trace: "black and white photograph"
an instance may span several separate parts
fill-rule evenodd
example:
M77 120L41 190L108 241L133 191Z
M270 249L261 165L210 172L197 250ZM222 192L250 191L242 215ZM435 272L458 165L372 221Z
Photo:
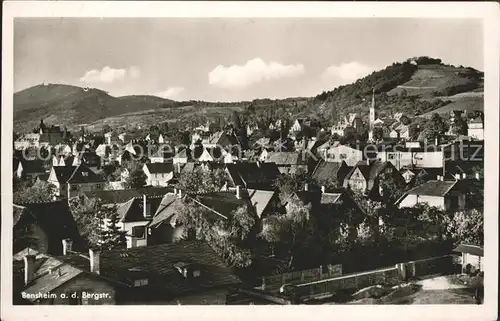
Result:
M4 30L4 58L2 100L2 296L15 311L14 319L24 317L30 306L64 306L73 319L79 316L67 306L187 306L222 305L241 306L232 319L258 317L291 318L270 310L270 305L297 305L314 314L311 305L333 318L339 305L357 311L358 318L375 306L391 306L415 319L423 309L446 306L435 317L456 319L457 311L471 311L462 317L477 320L495 319L497 315L499 40L499 4L440 4L450 17L414 3L396 6L404 12L399 16L381 3L343 16L340 4L316 3L319 14L309 14L305 3L215 3L192 3L192 10L181 4L131 2L120 9L121 3L36 3L7 1L8 31ZM136 309L135 319L148 316ZM424 10L420 17L410 6Z

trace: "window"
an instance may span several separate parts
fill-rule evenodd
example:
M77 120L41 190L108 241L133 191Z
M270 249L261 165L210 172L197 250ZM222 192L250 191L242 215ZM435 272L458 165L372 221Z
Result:
M76 292L77 296L75 298L74 292L68 292L70 293L66 293L66 297L67 297L69 301L69 305L82 305L83 302L82 301L81 297L82 297L81 293Z
M387 174L391 174L393 172L393 168L389 167L388 168L387 167L385 171Z
M340 155L340 159L347 159L347 155L345 153L341 153Z
M86 172L82 172L82 176L87 177L88 177L88 174L90 173Z
M78 190L78 186L76 185L71 185L70 188L71 191L77 191Z
M389 160L393 160L396 159L395 154L388 154L387 157Z
M141 239L145 237L145 227L143 226L136 226L132 227L132 236L136 237Z
M140 287L148 285L148 279L141 279L137 280L134 280L134 287Z
M194 270L193 273L193 277L199 277L201 273L200 274L200 270Z

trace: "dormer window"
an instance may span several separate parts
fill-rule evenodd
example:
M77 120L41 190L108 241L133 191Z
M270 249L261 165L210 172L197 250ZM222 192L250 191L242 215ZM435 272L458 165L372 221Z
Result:
M178 262L174 264L174 266L178 271L181 275L182 275L187 279L200 277L201 273L200 269L198 268L194 265L189 263L183 262Z
M87 177L88 177L88 172L82 172L82 176Z

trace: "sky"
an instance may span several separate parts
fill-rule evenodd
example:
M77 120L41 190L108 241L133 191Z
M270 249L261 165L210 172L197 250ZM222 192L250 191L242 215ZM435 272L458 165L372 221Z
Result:
M261 98L276 98L314 96L325 90L331 90L340 85L348 84L374 71L415 56L428 56L441 59L446 63L467 66L483 70L483 33L481 20L466 19L324 18L255 18L189 18L16 18L14 24L14 90L18 91L42 83L62 83L105 90L114 96L148 94L176 100L237 101Z

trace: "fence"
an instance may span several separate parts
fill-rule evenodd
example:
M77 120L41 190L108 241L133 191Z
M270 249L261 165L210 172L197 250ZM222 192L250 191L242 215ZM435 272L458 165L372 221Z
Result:
M316 281L297 285L294 287L295 295L302 298L312 296L319 296L325 294L332 294L339 290L354 289L359 289L373 285L380 284L395 285L400 283L400 274L398 268L393 267L359 273L355 273L334 278Z
M342 265L338 264L339 265L328 265L324 270L323 266L316 268L306 270L296 271L281 274L272 276L268 276L262 277L262 283L261 288L262 290L271 291L279 290L282 286L286 284L297 283L303 283L310 282L323 279L328 278L336 277L342 275Z
M376 284L393 286L411 278L440 273L451 273L455 271L456 266L453 255L445 255L447 256L438 257L396 264L395 266L365 272L348 274L342 276L298 284L293 287L294 295L298 298L314 297L329 294L333 294L337 291L342 290L357 290Z

